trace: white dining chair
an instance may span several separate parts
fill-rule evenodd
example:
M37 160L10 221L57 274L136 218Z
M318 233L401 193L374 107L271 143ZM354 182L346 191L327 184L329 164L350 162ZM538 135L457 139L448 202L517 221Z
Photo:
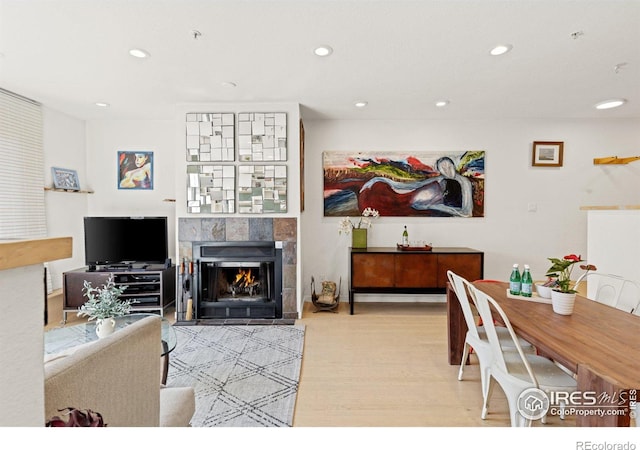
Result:
M600 303L608 305L627 312L633 312L637 310L640 303L640 283L617 275L594 272L587 272L576 281L575 290L585 279L587 283L587 297Z
M528 388L537 388L546 392L556 391L573 392L577 389L577 381L561 369L550 359L534 354L524 352L505 312L492 297L472 286L479 314L482 318L485 328L494 356L490 371L489 385L482 412L487 412L492 391L497 381L504 392L508 402L511 426L531 426L531 420L523 416L518 409L518 398L523 391ZM508 330L516 351L506 351L502 346L494 325L492 309L498 314L500 320Z
M471 350L472 348L477 356L479 364L483 402L487 394L490 375L490 369L493 358L493 353L485 331L485 326L477 324L477 314L474 315L473 310L475 307L471 282L450 270L448 270L447 276L460 304L468 330L465 337L465 344L458 374L458 380L462 382L464 369ZM503 348L515 351L515 346L507 329L501 326L496 326L495 329L499 339ZM530 343L523 339L519 339L519 343L522 349L527 352L535 352L535 348ZM482 415L486 415L486 411L483 410Z

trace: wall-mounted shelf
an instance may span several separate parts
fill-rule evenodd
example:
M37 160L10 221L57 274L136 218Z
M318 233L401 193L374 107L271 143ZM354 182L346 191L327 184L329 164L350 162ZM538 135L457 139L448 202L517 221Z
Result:
M640 160L640 156L624 157L620 158L616 156L612 156L610 157L596 158L595 157L593 161L594 165L609 165L616 164L614 165L626 164L630 163L634 161Z
M47 191L63 192L70 193L77 193L92 194L95 192L91 190L69 190L56 188L48 187L44 187L44 190Z
M608 206L604 205L606 206L582 206L578 209L583 210L640 210L640 205L614 205Z

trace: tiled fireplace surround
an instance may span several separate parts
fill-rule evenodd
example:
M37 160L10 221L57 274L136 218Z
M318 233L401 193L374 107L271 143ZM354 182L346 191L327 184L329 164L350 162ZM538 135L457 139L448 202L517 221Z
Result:
M184 258L192 261L192 242L263 241L283 241L283 315L282 319L269 320L273 323L290 323L298 317L297 309L296 275L297 271L297 218L178 218L179 263ZM228 319L227 321L233 323L242 322L242 319Z

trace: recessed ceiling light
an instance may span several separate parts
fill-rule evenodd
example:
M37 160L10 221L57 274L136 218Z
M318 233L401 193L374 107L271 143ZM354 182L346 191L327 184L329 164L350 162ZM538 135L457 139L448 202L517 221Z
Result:
M364 101L359 101L354 103L355 107L359 108L363 108L367 106L368 104L368 102Z
M626 99L611 99L599 103L595 105L595 108L601 110L609 109L618 107L626 103Z
M224 87L235 87L238 85L234 82L229 81L225 81L220 84Z
M449 103L449 101L447 100L441 100L439 101L438 101L434 104L438 107L444 107L448 105Z
M134 57L143 59L146 58L150 57L150 54L146 51L142 49L138 48L132 48L134 49L129 50L129 54Z
M321 57L329 56L333 51L333 50L330 46L324 45L318 47L314 49L314 54Z
M509 44L502 44L494 47L490 52L491 55L496 56L502 55L512 50L513 46Z
M111 105L109 103L103 102L95 102L95 105L99 107L106 108L107 108Z

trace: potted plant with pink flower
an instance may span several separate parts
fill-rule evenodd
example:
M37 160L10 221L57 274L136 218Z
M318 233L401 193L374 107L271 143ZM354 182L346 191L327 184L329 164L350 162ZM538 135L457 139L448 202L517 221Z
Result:
M552 290L551 296L553 309L557 314L569 315L573 312L573 308L577 291L577 285L571 286L571 275L575 264L584 262L580 255L570 254L565 256L561 259L557 258L547 258L551 261L552 265L547 271L546 276L553 280L551 284ZM596 266L589 264L579 265L579 267L587 272L597 270Z

